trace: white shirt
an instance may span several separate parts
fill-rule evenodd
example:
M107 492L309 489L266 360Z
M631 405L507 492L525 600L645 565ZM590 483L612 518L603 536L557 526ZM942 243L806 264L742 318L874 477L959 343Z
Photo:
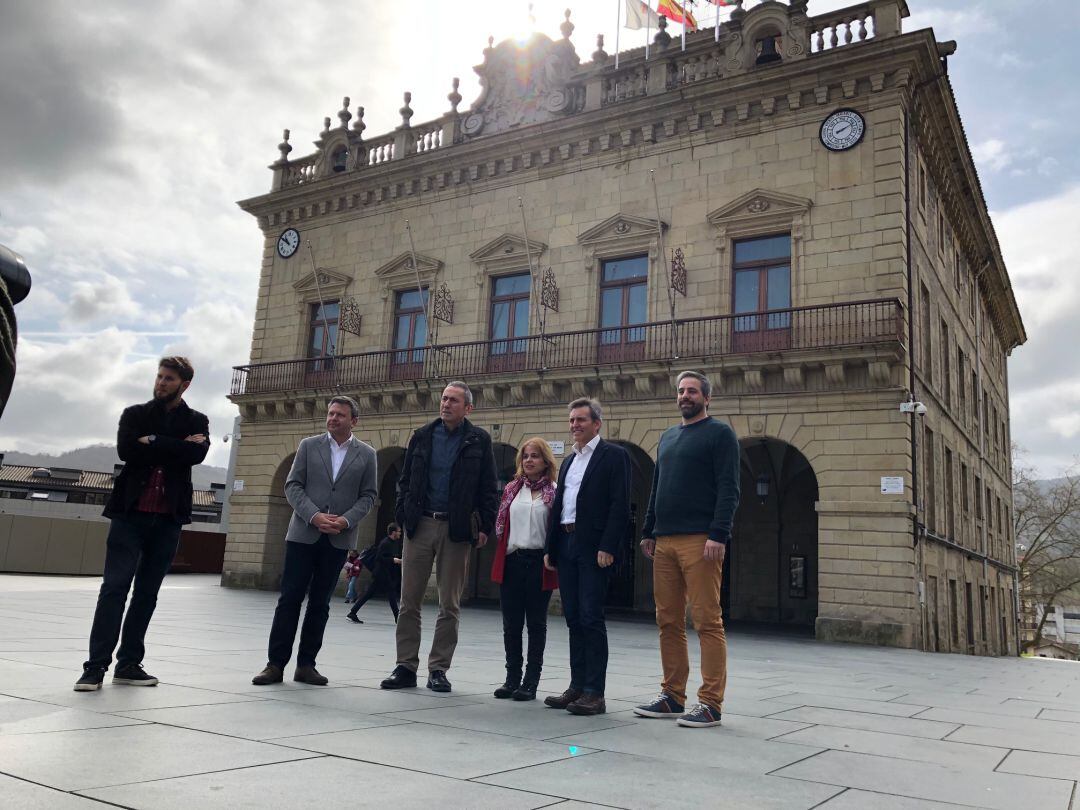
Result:
M548 515L550 507L544 503L542 496L533 497L533 493L528 487L523 485L511 503L509 511L510 529L508 541L507 554L519 549L542 549L545 545Z
M329 442L332 467L332 479L336 480L352 440L351 436L343 443L339 445L330 433L326 433Z
M562 524L576 523L576 500L580 486L588 465L600 440L599 434L598 434L581 449L576 444L572 447L575 456L567 472L563 486L563 499L561 519Z

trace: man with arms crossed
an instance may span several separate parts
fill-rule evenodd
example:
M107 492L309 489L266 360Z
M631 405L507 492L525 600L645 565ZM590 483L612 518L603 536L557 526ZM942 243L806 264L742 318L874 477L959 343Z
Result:
M182 398L195 374L189 361L182 357L161 358L151 401L126 408L120 418L116 452L125 464L117 478L103 514L111 519L103 577L89 641L89 656L74 691L98 691L120 640L113 683L140 686L156 686L159 680L143 670L144 637L156 606L158 592L177 549L182 526L190 522L192 499L191 468L204 460L209 447L208 417L190 408ZM133 595L125 618L124 607L134 579Z
M546 697L545 705L580 715L604 714L607 709L604 698L608 652L604 606L613 565L629 530L630 461L624 448L601 439L602 412L600 404L594 399L579 398L569 404L569 427L574 442L573 452L561 466L556 494L551 510L551 519L545 552L545 566L557 566L563 610L569 633L571 677L569 687L560 695Z
M682 421L661 435L641 545L644 554L654 561L654 596L664 677L660 693L653 702L634 708L635 715L656 718L678 718L679 726L704 727L720 725L726 681L726 640L720 607L722 569L735 511L739 503L740 449L733 428L708 416L711 386L704 374L685 370L677 379L677 401ZM688 599L699 639L703 685L698 693L699 704L684 712L689 665L684 611Z
M477 547L482 547L493 530L498 504L495 463L489 434L466 419L473 409L472 391L462 381L451 381L441 395L440 417L415 431L409 442L397 488L395 522L405 530L402 558L400 610L396 630L397 666L381 684L381 689L415 688L421 638L421 605L434 563L440 608L428 661L427 688L437 692L451 692L451 685L446 676L457 644L460 606L473 539L475 514Z
M299 642L294 680L321 687L329 682L315 667L329 613L329 604L348 550L355 547L359 523L373 506L377 494L376 451L351 435L358 421L359 406L347 396L334 396L329 402L326 420L327 432L301 440L285 485L285 497L294 510L286 536L286 550L280 597L274 615L268 646L268 661L264 669L251 680L256 686L282 682L284 669L290 659L305 593L308 600Z

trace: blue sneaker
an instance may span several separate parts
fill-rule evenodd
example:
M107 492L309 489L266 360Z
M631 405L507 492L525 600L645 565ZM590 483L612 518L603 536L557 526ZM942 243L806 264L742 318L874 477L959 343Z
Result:
M699 703L677 721L680 726L695 728L701 728L721 725L721 711L706 704Z
M634 714L643 717L651 718L670 719L680 717L684 714L684 706L674 698L661 691L653 701L633 708Z

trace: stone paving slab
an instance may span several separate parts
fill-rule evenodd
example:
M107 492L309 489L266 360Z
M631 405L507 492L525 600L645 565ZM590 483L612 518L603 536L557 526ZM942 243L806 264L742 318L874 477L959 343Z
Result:
M831 750L773 772L777 776L869 790L881 793L969 806L973 805L1008 810L1024 807L1068 807L1072 793L1072 782L984 771L968 771L937 764L913 762L899 762L891 758Z
M1039 810L1070 810L1080 770L1080 665L1038 660L994 659L820 643L805 638L738 630L729 635L729 676L723 727L701 731L634 716L631 708L657 694L660 676L656 631L652 623L611 621L608 714L589 718L490 696L505 675L498 610L465 608L449 694L377 688L396 660L393 623L376 608L362 626L345 621L346 605L334 602L318 667L332 680L325 689L291 682L256 688L249 679L262 668L276 594L222 589L213 576L167 578L147 641L146 667L163 681L156 689L106 685L99 693L74 693L100 579L0 575L0 806L81 809L115 804L132 808L347 807L362 803L380 807L515 808L763 807L898 810L941 810L945 807L1035 807ZM565 623L551 616L541 695L561 692L569 680ZM691 632L691 702L699 685L698 650ZM434 608L424 607L423 662L434 625Z

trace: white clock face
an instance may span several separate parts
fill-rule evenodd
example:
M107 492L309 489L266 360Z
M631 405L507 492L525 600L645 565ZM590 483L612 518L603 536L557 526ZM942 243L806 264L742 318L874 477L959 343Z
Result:
M840 109L829 115L821 125L820 134L821 141L826 148L832 151L841 151L853 148L860 142L865 132L865 122L861 114L854 110L848 109Z
M300 240L299 234L297 230L293 228L289 228L280 235L277 244L277 252L283 258L289 258L296 252L299 246Z

